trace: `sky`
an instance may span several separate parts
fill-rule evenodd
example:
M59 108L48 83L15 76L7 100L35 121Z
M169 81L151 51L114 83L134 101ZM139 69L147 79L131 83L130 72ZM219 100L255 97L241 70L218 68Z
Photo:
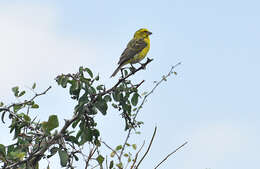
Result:
M146 70L138 73L130 79L138 83L144 78L145 82L140 89L141 93L153 88L153 82L158 80L169 71L172 65L182 62L180 66L176 68L178 75L171 77L156 90L146 103L139 117L145 124L140 128L141 136L133 136L132 141L140 145L144 139L148 142L152 135L154 126L159 128L151 150L141 168L152 168L169 153L187 140L188 144L162 164L161 168L204 169L230 169L259 168L258 156L260 149L259 123L260 115L259 99L260 95L260 81L258 77L260 72L260 54L259 49L260 37L259 8L260 2L255 0L244 1L240 0L219 1L192 0L130 1L49 1L0 1L0 71L1 75L0 100L7 103L12 103L17 100L12 96L11 88L17 85L26 90L36 81L38 93L42 91L51 85L52 89L47 95L37 100L41 108L32 114L45 121L50 114L57 114L61 121L65 118L71 117L75 103L69 100L68 91L57 86L54 79L58 74L76 72L79 66L84 66L93 70L94 74L99 74L102 82L111 87L116 81L118 77L110 79L111 74L115 68L120 55L136 30L143 27L147 28L153 33L151 37L151 47L148 57L155 60L148 65ZM113 147L122 143L126 134L122 129L124 124L118 113L110 109L107 116L98 116L99 127L104 140ZM13 139L5 125L1 124L0 132L7 136L0 139L0 143L7 144ZM58 158L51 163L51 168L60 168ZM46 168L46 163L42 163L40 168Z

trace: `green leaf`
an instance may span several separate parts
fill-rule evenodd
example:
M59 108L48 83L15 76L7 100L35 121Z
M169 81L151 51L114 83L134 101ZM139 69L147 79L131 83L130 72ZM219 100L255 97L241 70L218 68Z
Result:
M79 159L74 153L73 156L77 162Z
M50 153L52 153L46 157L49 158L56 154L58 152L59 148L58 147L54 147L50 149Z
M123 168L123 164L121 162L115 165L118 167L119 168Z
M124 157L128 157L129 156L126 152L124 155Z
M13 140L14 139L16 139L17 138L20 133L21 135L21 130L22 126L18 125L20 126L15 126L15 131Z
M59 150L60 163L62 167L66 167L68 160L69 157L66 151L62 150Z
M97 82L99 79L99 75L98 75L94 78Z
M113 152L115 151L111 152L110 156L112 159L115 155L115 152Z
M93 78L93 74L91 70L88 68L83 69L88 72L87 73L90 75L91 78Z
M0 107L4 106L4 103L2 102L0 102Z
M119 101L120 99L119 94L120 94L119 90L116 89L112 94L113 98L115 101Z
M4 157L6 156L6 150L4 145L2 144L0 144L0 158L1 156Z
M79 98L80 90L80 82L75 80L71 80L71 84L69 92L71 92L69 93L75 97L75 99L77 99Z
M78 124L80 120L81 119L78 119L72 123L72 127L75 128Z
M96 91L94 87L90 86L88 92L90 93L88 94L95 95L96 93Z
M106 101L104 99L100 98L99 98L95 104L95 107L104 115L106 115L108 107Z
M31 108L36 109L40 108L39 107L39 105L37 104L33 104L31 107Z
M111 161L110 160L109 169L112 169L114 165L114 163L115 162Z
M133 149L136 150L137 148L136 144L132 144Z
M96 159L101 166L103 162L104 161L104 157L101 155L99 155Z
M48 124L48 131L50 131L58 127L59 125L59 123L57 115L51 115L50 117L49 115Z
M89 99L87 94L85 94L81 96L79 100L79 105L83 106L85 104L89 102Z
M105 94L104 99L106 102L111 102L112 100L110 95L106 95Z
M124 70L124 76L127 76L128 75L128 71L126 70Z
M59 75L61 76L57 76L56 79L55 79L59 86L60 85L61 85L62 80L64 76L65 75Z
M95 129L93 129L92 132L93 136L97 139L100 135L100 134L99 130Z
M13 107L13 111L16 112L20 110L23 106L22 104L15 104Z
M79 138L82 134L83 130L79 130L77 134L76 135L76 139L80 139Z
M32 101L30 101L26 103L28 104L26 105L32 105L36 102Z
M35 89L36 87L36 83L34 82L32 86L32 89Z
M31 120L31 119L28 115L24 115L23 117L25 121L30 122Z
M15 159L23 160L22 159L24 158L25 154L25 152L21 152L17 151L16 152L12 152L14 153L12 154Z
M51 115L51 117L50 115L47 123L46 121L41 123L44 130L48 133L52 130L58 127L59 126L58 117L55 115Z
M4 118L6 111L3 111L2 114L1 119L3 123L5 123L4 120ZM1 111L0 110L0 112L1 112Z
M131 105L129 104L123 104L122 106L123 110L129 113L131 113Z
M83 66L80 66L79 68L79 72L82 73L83 73L84 69L83 70Z
M86 129L85 127L83 128L81 128L82 133L81 133L80 137L81 139L79 143L79 145L82 145L88 141L92 141L93 137L93 134L91 129L89 128Z
M65 140L76 144L79 144L78 139L74 136L67 136L69 137L65 137Z
M118 106L114 103L112 103L112 105L114 108L118 108Z
M19 87L17 86L15 87L13 87L12 90L15 96L17 97L19 92Z
M96 140L95 138L94 143L97 147L100 147L101 145L100 141L97 139Z
M136 106L138 102L139 93L138 95L138 93L134 93L131 100L132 105Z
M64 89L65 87L66 89L68 81L68 77L64 76L61 81L61 85Z
M117 151L121 149L122 149L122 145L118 145L116 148Z
M27 92L23 91L19 93L18 97L24 96L23 95Z
M14 151L14 145L9 145L7 148L7 154L9 154Z
M95 88L98 90L104 90L104 85L100 85Z
M131 161L131 156L129 156L128 159L128 163L132 162Z

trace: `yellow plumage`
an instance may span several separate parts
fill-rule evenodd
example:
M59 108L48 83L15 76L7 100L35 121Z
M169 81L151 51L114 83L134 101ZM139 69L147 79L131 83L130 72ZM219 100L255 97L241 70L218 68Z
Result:
M135 32L133 39L129 42L126 48L121 55L118 63L119 65L118 67L111 76L112 77L116 75L117 73L122 67L123 66L130 63L130 64L134 64L139 62L143 59L144 59L148 52L150 48L150 42L149 35L153 34L145 28L142 28Z

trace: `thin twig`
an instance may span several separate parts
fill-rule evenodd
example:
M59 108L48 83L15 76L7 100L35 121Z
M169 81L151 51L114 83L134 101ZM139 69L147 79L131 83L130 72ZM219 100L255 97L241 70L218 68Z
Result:
M155 85L149 93L145 95L140 105L137 110L132 123L134 123L137 116L140 110L143 106L148 97L149 96L153 93L160 84L164 81L173 73L174 73L173 70L182 63L180 62L171 67L170 71L165 75L163 77L160 81L155 84ZM130 128L128 131L128 133L124 142L123 147L120 153L120 159L121 159L123 152L125 148L126 144L127 143L130 136L131 132L133 128Z
M96 145L95 148L92 148L89 153L89 155L86 161L86 164L85 169L87 169L89 162L92 156L93 156L97 149Z
M189 142L185 141L187 142L184 143L172 152L165 157L154 169L156 169L165 161L173 154L175 153Z
M141 147L138 151L135 156L135 160L134 158L133 163L130 169L134 169L133 168L135 164L139 154L145 144L145 141L144 141Z
M64 125L60 131L53 137L48 141L46 141L46 143L44 147L43 147L32 155L31 155L23 160L12 164L5 167L5 169L10 169L15 168L15 167L28 162L31 160L36 161L40 159L49 148L51 146L54 144L56 144L58 139L62 137L63 137L70 125L79 118L80 118L80 114L77 112L75 112L75 113L71 119L70 120L66 120ZM117 86L129 77L136 73L137 72L143 69L145 69L146 65L150 63L153 59L149 59L149 57L146 62L147 63L145 63L137 69L131 72L131 73L124 77L118 80L118 81L114 86L107 90L103 92L99 93L85 106L87 109L97 101L97 98L111 92L116 89ZM20 105L29 103L37 97L46 93L51 87L51 85L47 90L42 93L38 94L34 94L36 95L31 99L28 101L18 104L14 104L9 106L8 109L15 105Z
M126 145L130 136L132 129L133 128L130 128L127 135L123 145L122 149L120 153L119 159L121 160L122 155L124 151Z
M118 153L116 151L103 141L101 142L114 153L115 153L115 154L118 158L119 162L121 162L121 158L120 160Z
M148 153L150 149L154 139L155 135L156 135L157 127L155 127L154 132L149 144L148 148L145 153L141 159L138 163L136 167L136 169L138 169L139 166L145 157Z
M142 80L140 83L135 86L136 89L140 87L145 81L146 80Z
M133 119L134 120L135 120L140 110L143 106L145 102L146 101L148 96L152 94L159 85L164 81L166 81L167 78L172 74L174 69L182 63L180 62L176 64L177 65L172 66L170 70L167 74L163 76L161 80L155 84L155 85L150 92L146 94L139 107L138 108L136 113Z
M3 108L0 108L0 111L8 112L13 116L21 120L21 121L25 121L20 117L15 114L15 113L10 110L10 108L15 107L13 106L18 106L27 104L33 101L35 98L45 94L51 89L51 86L49 86L46 90L41 93L38 94L37 92L29 101L25 101L21 103L16 103L12 104L7 107ZM29 108L28 106L27 114L28 114ZM2 122L5 123L3 120L2 118Z
M16 104L16 103L9 106L8 105L8 109L14 106L15 105L23 105L27 104L31 102L37 97L42 96L40 95L45 95L51 88L51 86L49 86L44 92L40 93L36 93L34 96L34 98L33 96L30 100L20 103Z
M107 159L108 159L106 154L106 169L108 169L108 163Z
M117 83L111 88L103 92L97 94L97 95L101 95L102 96L113 91L114 90L115 90L118 85L129 77L136 73L137 72L143 69L145 69L145 68L147 65L148 64L152 61L153 61L153 59L149 59L149 57L146 62L141 66L137 69L133 70L131 73L124 77L119 79Z

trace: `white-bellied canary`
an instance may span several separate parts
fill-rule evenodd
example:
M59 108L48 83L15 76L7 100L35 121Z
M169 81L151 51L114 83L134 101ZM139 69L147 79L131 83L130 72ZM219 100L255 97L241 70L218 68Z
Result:
M121 55L118 63L119 65L118 67L111 76L111 77L115 76L122 67L123 66L130 63L131 65L139 62L143 59L144 59L148 52L150 48L150 42L149 35L153 34L147 29L143 28L135 32L134 36L130 42L128 43L126 48Z

